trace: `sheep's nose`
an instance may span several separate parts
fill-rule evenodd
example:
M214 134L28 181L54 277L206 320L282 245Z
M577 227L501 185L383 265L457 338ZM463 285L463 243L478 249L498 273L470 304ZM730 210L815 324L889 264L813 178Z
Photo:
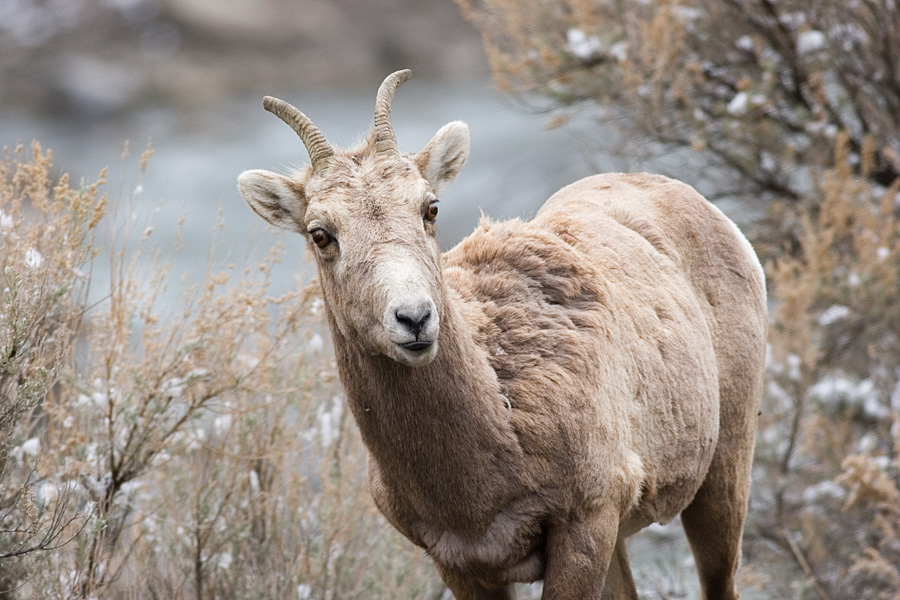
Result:
M395 316L397 320L411 331L417 338L431 316L431 312L430 307L424 306L417 309L408 308L400 309L395 312Z
M408 352L402 356L404 360L409 358L408 353L429 354L432 359L435 350L438 336L440 315L435 304L431 298L424 294L417 297L407 297L402 300L391 304L386 310L383 317L385 331L392 342Z

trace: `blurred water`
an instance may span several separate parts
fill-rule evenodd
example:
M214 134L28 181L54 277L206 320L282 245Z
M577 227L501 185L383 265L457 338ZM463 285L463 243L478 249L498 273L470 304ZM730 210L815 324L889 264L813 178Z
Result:
M138 237L151 217L154 221L152 238L166 248L180 218L184 216L184 248L175 259L175 274L187 273L187 281L197 281L209 261L213 232L220 208L228 228L217 237L215 257L220 262L256 261L276 239L286 243L288 255L274 273L279 285L292 286L298 273L309 275L309 266L303 263L301 236L272 231L245 205L236 188L236 176L245 169L260 168L283 172L308 160L304 147L290 128L261 108L262 94L281 95L311 117L334 145L348 146L359 140L371 126L376 82L369 87L333 94L305 91L260 90L259 96L226 98L202 109L151 108L114 118L100 118L89 113L40 120L10 109L0 113L0 144L10 147L36 139L53 151L56 169L71 174L73 181L93 181L104 166L109 166L110 198L132 212ZM439 239L444 248L450 247L472 230L482 211L493 218L528 217L558 188L593 172L571 136L562 130L544 130L542 117L520 111L493 93L487 81L454 86L411 81L398 92L393 109L393 124L402 152L416 152L445 122L458 119L469 123L472 140L470 159L459 177L442 198ZM138 157L149 139L155 151L142 182L137 167ZM126 139L130 143L131 157L123 163L121 157Z

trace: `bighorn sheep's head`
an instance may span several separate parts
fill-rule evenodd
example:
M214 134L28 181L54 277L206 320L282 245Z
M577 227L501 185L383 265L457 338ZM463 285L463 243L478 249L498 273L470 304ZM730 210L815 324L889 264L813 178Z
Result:
M295 176L287 177L260 170L245 171L238 179L239 191L256 213L275 226L303 233L316 257L323 292L333 325L347 341L371 353L380 353L410 367L426 365L436 357L443 295L439 248L435 238L435 222L438 211L438 196L453 181L468 157L469 137L467 125L456 121L442 127L423 150L413 155L400 154L389 118L395 90L410 77L410 71L404 70L389 75L380 86L376 100L374 129L363 144L349 151L333 148L308 117L288 103L266 96L264 107L294 128L308 150L312 163Z

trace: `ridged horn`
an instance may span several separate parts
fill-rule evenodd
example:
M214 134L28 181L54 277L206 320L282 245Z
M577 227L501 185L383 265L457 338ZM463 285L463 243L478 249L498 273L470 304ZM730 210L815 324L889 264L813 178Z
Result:
M334 154L334 150L321 132L307 116L295 107L284 101L267 95L263 100L264 109L281 119L297 133L309 153L313 170L318 171L324 169Z
M399 154L396 138L390 123L391 107L396 90L403 83L408 80L411 75L411 71L407 69L392 73L382 83L377 94L375 110L375 145L377 153Z

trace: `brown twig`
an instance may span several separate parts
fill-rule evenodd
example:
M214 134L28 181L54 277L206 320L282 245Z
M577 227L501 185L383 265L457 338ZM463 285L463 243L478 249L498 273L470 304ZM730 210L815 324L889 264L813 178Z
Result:
M783 528L781 533L791 551L792 555L807 577L817 594L821 600L830 600L830 598L821 584L818 578L814 572L801 549L794 540L787 529Z

